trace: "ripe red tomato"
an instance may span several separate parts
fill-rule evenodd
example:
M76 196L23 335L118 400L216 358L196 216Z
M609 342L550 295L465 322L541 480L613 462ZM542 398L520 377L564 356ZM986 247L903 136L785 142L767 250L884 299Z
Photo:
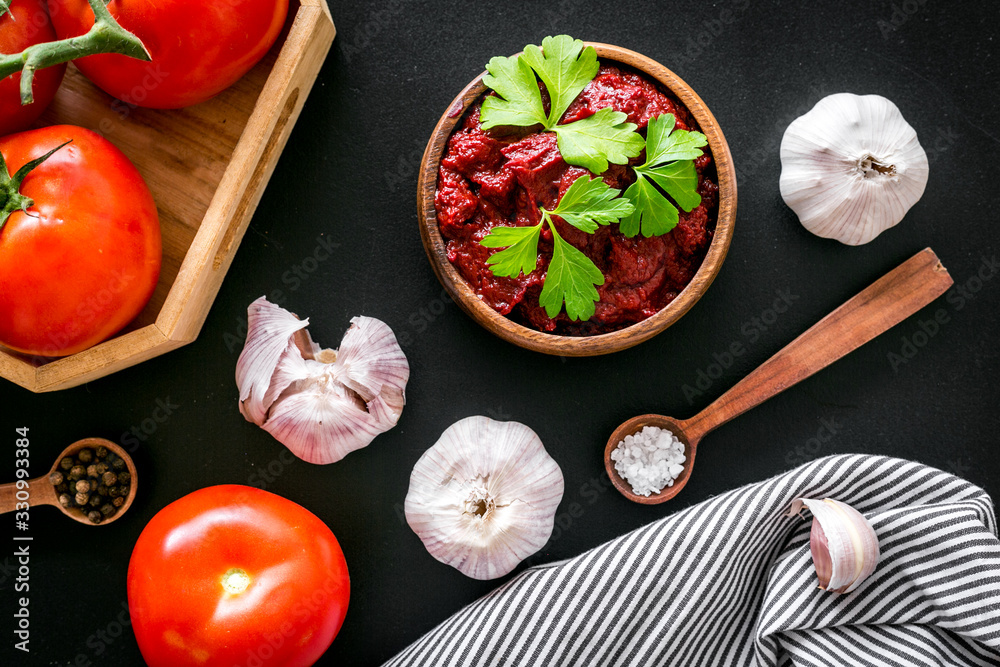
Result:
M343 553L333 533L318 517L294 502L262 490L237 484L203 488L179 499L156 514L141 533L132 554L127 575L129 611L140 650L149 667L231 667L235 665L256 665L260 667L309 667L325 652L342 626L349 601L349 577Z
M33 79L33 104L21 105L19 88L22 74L17 73L0 81L0 136L26 129L49 105L61 83L66 67L65 63L36 72ZM56 35L50 21L44 0L13 0L8 11L0 17L0 54L16 54L35 44L56 40Z
M142 177L126 156L107 140L84 128L63 125L28 131L0 138L0 148L11 174L28 162L71 140L26 176L19 192L34 201L27 212L14 211L0 230L0 343L16 350L40 356L61 356L76 353L110 337L138 315L155 290L161 262L161 239L155 203Z
M180 108L201 102L217 94L234 83L265 55L278 36L287 16L288 0L131 0L111 0L107 7L120 24L140 39L152 57L152 62L145 62L114 54L92 56L75 61L76 66L101 89L131 105L154 108ZM94 14L86 0L48 0L53 22L60 39L85 34L94 23Z

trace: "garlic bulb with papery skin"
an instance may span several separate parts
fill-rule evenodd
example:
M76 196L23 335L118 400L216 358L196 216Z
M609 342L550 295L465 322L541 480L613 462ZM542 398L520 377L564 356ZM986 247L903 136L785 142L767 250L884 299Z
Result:
M305 328L309 323L261 297L248 307L248 333L246 343L237 363L236 380L240 391L239 408L246 419L264 428L300 458L312 463L323 464L338 461L352 451L366 446L379 434L392 428L399 419L405 400L405 387L409 377L408 363L391 330L386 324L374 318L355 317L338 350L323 349L312 340Z
M841 93L823 98L808 112L791 123L785 132L780 149L782 169L779 183L782 197L809 231L819 236L838 240L847 245L859 245L869 242L886 229L897 224L922 195L928 178L928 161L915 132L892 102L882 96Z
M801 499L794 500L789 515L799 514L804 504L814 516L810 539L810 548L821 589L839 593L847 593L853 591L874 572L880 557L878 539L871 525L862 514L846 503L830 499Z
M523 560L543 547L551 535L556 511L564 490L563 474L532 429L517 422L499 422L480 415L463 419L450 426L430 449L424 453L414 466L404 507L407 521L432 556L473 578L481 580L493 579L509 573Z

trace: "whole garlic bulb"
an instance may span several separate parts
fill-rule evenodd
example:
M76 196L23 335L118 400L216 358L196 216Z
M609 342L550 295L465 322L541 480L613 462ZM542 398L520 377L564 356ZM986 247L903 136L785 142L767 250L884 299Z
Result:
M408 363L389 326L373 317L355 317L338 350L323 349L313 342L305 328L310 323L260 297L248 307L248 332L246 344L237 362L236 381L240 391L239 408L246 419L264 428L300 458L312 463L325 464L338 461L352 451L366 446L379 434L391 429L398 420L405 402L405 387L409 377Z
M928 160L915 132L892 102L882 96L841 93L823 98L808 112L791 123L784 134L780 149L781 164L780 189L784 201L798 216L804 227L818 236L835 239L847 245L859 245L869 242L886 229L897 224L923 194L928 177Z
M493 579L509 573L523 560L543 547L551 535L556 511L564 490L563 474L532 429L517 422L499 422L480 415L463 419L450 426L433 446L423 454L414 467L404 508L407 521L432 556L475 579Z

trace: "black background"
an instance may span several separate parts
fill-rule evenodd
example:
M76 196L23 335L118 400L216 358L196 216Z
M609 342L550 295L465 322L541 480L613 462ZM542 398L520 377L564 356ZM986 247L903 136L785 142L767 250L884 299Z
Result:
M174 406L134 452L143 474L140 494L126 518L97 530L67 520L51 507L32 511L31 655L14 652L12 541L0 547L0 663L140 665L139 651L129 628L108 644L94 638L119 632L129 554L144 524L164 505L196 489L215 484L259 482L317 513L339 537L350 567L353 595L345 626L320 664L377 665L500 582L475 582L430 557L401 516L412 465L450 423L473 414L522 421L535 429L566 475L557 532L533 562L568 558L621 533L734 487L760 480L822 455L866 451L914 459L964 476L995 495L1000 492L998 437L1000 281L989 268L1000 250L998 218L998 4L912 0L821 3L667 2L626 5L613 2L481 3L400 1L385 3L330 2L338 36L196 343L78 388L38 396L5 381L1 386L0 481L13 480L14 427L30 427L32 475L42 475L65 444L96 435L120 442L163 404ZM732 150L739 177L738 217L728 258L706 296L672 328L637 348L600 358L564 359L524 351L490 335L444 298L419 241L415 202L417 160L438 117L489 59L558 33L633 48L673 69L698 91L718 119ZM403 342L412 370L406 409L396 428L340 462L323 467L279 457L285 448L238 413L234 370L251 300L280 289L282 306L311 319L314 339L335 347L352 316L362 314L386 320ZM956 281L956 288L917 315L813 377L708 436L700 450L695 475L680 497L660 507L635 506L607 487L600 458L606 438L619 422L646 411L689 417L831 310L922 248L932 246ZM780 199L778 147L785 127L825 95L839 92L883 94L897 104L930 155L930 177L925 194L900 224L865 246L851 247L810 235ZM302 280L294 273L321 243L340 244ZM796 297L788 311L772 319L768 310L782 290ZM683 388L721 370L702 394L688 398ZM947 319L931 337L919 333L939 308ZM747 352L713 369L733 342L741 342ZM755 316L772 322L750 336ZM912 358L892 363L911 343Z

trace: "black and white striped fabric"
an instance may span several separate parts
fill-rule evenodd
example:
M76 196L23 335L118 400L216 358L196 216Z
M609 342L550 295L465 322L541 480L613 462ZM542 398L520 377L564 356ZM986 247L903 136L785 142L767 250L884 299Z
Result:
M1000 665L1000 546L992 501L982 489L950 474L909 461L874 456L845 455L823 458L769 480L718 496L613 540L574 559L527 570L497 590L454 615L389 662L386 667L498 667L502 666L629 667L743 665L851 666ZM785 517L794 498L838 498L866 515L878 534L882 556L875 573L852 594L838 595L819 590L809 548L810 517Z

